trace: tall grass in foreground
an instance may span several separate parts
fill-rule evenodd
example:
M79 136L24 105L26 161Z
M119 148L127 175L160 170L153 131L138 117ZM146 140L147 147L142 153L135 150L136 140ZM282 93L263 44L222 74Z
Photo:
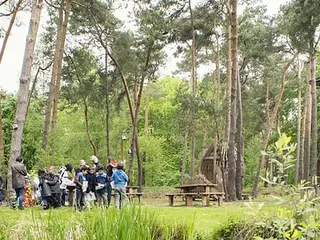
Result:
M31 211L32 215L32 221L25 221L21 219L14 226L0 226L0 239L9 240L13 239L40 240L61 240L59 239L78 240L86 239L93 240L98 239L143 240L187 240L195 239L196 235L194 227L194 220L188 223L176 224L167 224L159 219L154 211L149 209L133 206L128 206L119 211L114 208L105 209L95 208L82 212L62 212L58 210L46 211Z

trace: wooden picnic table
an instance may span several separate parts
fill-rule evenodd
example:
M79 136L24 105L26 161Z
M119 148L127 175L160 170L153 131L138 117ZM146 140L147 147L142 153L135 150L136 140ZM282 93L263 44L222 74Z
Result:
M196 189L198 193L203 192L210 192L210 191L212 188L217 186L217 184L208 183L196 183L192 184L185 184L174 187L177 188L181 189L183 193L190 193L194 190Z
M173 200L174 196L182 196L185 198L185 202L186 206L192 206L193 200L194 197L199 196L202 198L202 205L205 206L209 206L209 204L210 196L214 196L218 199L218 203L220 207L222 200L223 195L224 197L224 192L219 192L213 191L213 188L217 186L217 184L207 183L195 183L193 184L185 184L178 186L174 187L180 189L181 189L181 193L174 194L166 194L169 198L169 205L173 207Z
M132 201L133 199L133 197L138 197L139 204L141 202L141 198L143 194L144 193L140 193L136 191L139 187L140 186L134 186L128 185L130 186L126 186L127 194L127 195L129 199L129 201Z

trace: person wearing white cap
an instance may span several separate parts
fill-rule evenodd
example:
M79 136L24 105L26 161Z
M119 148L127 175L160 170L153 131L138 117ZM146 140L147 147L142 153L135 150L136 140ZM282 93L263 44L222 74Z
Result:
M98 169L101 165L103 168L103 165L99 163L99 159L94 155L93 154L90 158L90 160L94 165L95 169L95 173L98 172Z

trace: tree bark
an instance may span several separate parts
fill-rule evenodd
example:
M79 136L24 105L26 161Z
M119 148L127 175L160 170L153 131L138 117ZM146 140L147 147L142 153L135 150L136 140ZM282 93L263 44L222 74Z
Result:
M86 129L86 133L93 150L93 155L97 156L97 149L91 136L91 134L89 128L89 124L88 111L88 107L86 97L83 98L84 108L85 121Z
M110 157L110 131L109 126L110 128L109 119L110 110L109 105L109 91L108 74L108 54L106 48L105 51L105 87L104 85L105 89L106 113L106 152L107 158L106 158L107 160L109 155Z
M19 0L13 11L11 19L9 24L8 29L6 32L2 45L0 52L0 64L1 64L4 54L5 50L9 37L11 33L11 31L15 21L17 13L18 13L20 7L23 0Z
M225 98L226 110L227 108L225 123L224 142L228 143L229 141L230 125L231 105L231 71L232 67L231 56L231 27L230 18L230 14L228 11L227 16L227 23L228 21L227 28L227 32L226 61L226 65L227 70L226 75L226 81ZM229 0L228 2L228 6L230 4Z
M7 186L10 198L10 193L12 190L12 177L11 166L15 161L16 159L21 153L22 138L26 114L27 105L28 101L29 89L34 53L35 46L38 32L41 13L42 8L43 4L43 0L33 0L32 5L31 16L29 26L29 30L27 35L24 55L21 73L20 78L20 82L18 96L17 108L15 117L13 125L11 146L10 161L8 169L8 184Z
M311 87L309 81L310 81L311 73L311 64L309 61L306 83L306 92L307 90L306 97L306 106L305 104L306 110L305 126L304 149L304 161L303 159L304 164L303 175L303 179L307 181L309 180L310 164L310 145L311 125Z
M2 163L3 165L4 157L4 145L3 134L3 130L2 113L2 100L5 96L0 89L0 165L3 166ZM3 171L1 171L1 174L3 174Z
M237 90L237 108L238 112L237 121L237 150L236 171L236 193L237 199L242 199L242 192L244 181L243 183L244 176L244 172L245 168L244 163L244 157L243 159L244 153L244 142L242 129L243 123L242 101L242 92L241 85L240 76L238 73Z
M266 133L263 139L264 139L262 146L261 152L266 152L269 141L269 140L273 126L277 116L279 107L282 99L283 94L285 89L286 79L287 72L290 66L297 56L298 54L297 52L293 57L285 66L282 73L281 84L278 99L276 102L271 115L269 123L266 130ZM262 166L265 160L265 156L264 154L260 154L258 162L258 166L253 187L252 194L253 197L257 197L257 190Z
M304 68L300 66L301 62L298 58L298 107L297 126L297 140L296 155L295 170L294 181L294 185L297 186L299 181L300 181L299 177L300 161L301 139L301 73L303 69Z
M194 99L196 95L196 80L197 82L196 75L196 41L195 36L194 19L193 12L191 4L191 0L189 0L189 5L188 3L189 8L191 25L192 33L192 43L191 50L192 58L191 73L190 90L193 97ZM190 172L190 176L193 177L195 172L195 151L196 145L195 138L196 132L195 111L195 106L192 106L191 113L192 118L191 135L191 147Z
M57 41L60 43L58 51L57 69L57 73L55 81L54 95L53 100L53 108L51 128L51 132L53 136L51 143L51 152L54 153L55 137L55 133L58 115L58 104L60 91L61 83L62 67L63 57L65 45L67 30L69 19L71 8L71 0L63 0L62 3L62 7L64 7L58 11L63 11L63 18L61 30L61 36L60 34L61 39L58 41L58 38Z
M53 64L52 68L50 84L48 96L46 104L45 116L43 133L42 140L42 149L46 151L48 139L50 126L51 115L52 111L52 107L55 90L55 86L58 72L59 58L59 51L61 44L60 42L61 38L62 31L63 17L63 12L62 5L59 9L59 16L57 30L57 34L56 38L55 49L53 59Z
M184 142L184 146L182 159L181 166L181 171L180 184L182 185L184 182L184 178L186 170L187 151L188 143L188 133L189 132L185 131Z
M232 75L231 98L231 105L230 126L230 130L228 146L228 190L229 198L232 202L237 200L236 189L236 160L237 158L235 150L235 140L237 128L236 123L237 105L237 101L238 67L238 53L237 49L238 41L238 31L237 14L237 10L238 0L231 0L230 4L231 14L231 41L232 63L232 70L231 75Z
M313 181L317 177L318 163L318 155L317 157L318 151L318 147L317 143L318 139L318 126L317 122L318 118L317 113L317 102L316 75L315 77L316 71L316 62L314 54L312 54L314 53L310 54L311 74L311 93L312 99L311 128L312 136L311 134L312 150L311 156L312 162L312 166L311 173L312 179Z
M148 81L146 88L146 101L145 114L145 118L144 135L147 136L148 136L148 132L149 118L149 103L150 87L150 82Z

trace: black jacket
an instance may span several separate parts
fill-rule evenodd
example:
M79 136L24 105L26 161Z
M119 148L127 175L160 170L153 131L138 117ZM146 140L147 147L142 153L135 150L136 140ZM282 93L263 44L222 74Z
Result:
M44 177L46 181L45 181L50 187L52 193L60 193L60 186L59 175L54 175L56 174L48 173L50 174L46 174Z
M89 173L86 175L88 183L88 187L86 192L89 193L90 191L93 192L95 191L95 174L91 174Z

